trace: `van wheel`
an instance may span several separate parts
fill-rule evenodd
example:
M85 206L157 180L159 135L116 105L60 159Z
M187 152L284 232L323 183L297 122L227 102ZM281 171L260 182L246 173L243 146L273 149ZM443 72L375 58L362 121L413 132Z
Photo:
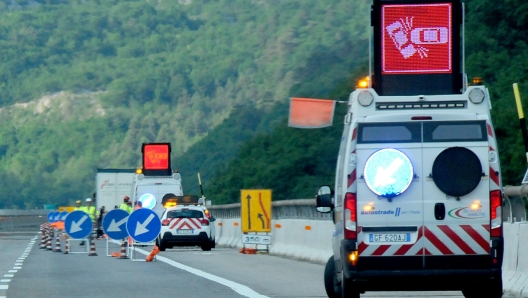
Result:
M210 251L211 249L211 245L210 243L206 243L202 245L201 246L202 251Z
M332 255L325 266L324 277L324 283L326 292L329 298L341 298L341 286L337 279L337 275L335 271L335 263L334 258Z
M346 281L343 275L342 277L341 288L342 294L342 298L360 298L360 292L356 289L354 287L351 282L346 282Z
M477 285L472 283L471 288L462 289L462 292L465 298L480 298L478 297L500 298L503 296L503 292L502 277L497 278L497 279L489 281L483 281Z
M212 239L211 242L210 246L212 247L210 248L215 248L216 246L216 244L215 239Z

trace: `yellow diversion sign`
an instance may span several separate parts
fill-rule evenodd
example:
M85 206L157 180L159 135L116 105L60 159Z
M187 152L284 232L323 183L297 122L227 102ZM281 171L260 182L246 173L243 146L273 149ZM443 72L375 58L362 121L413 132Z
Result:
M58 209L59 212L65 212L63 211L69 212L73 212L75 208L74 206L60 206Z
M259 190L241 190L241 218L242 224L241 228L243 233L252 232L271 232L271 189L261 189Z

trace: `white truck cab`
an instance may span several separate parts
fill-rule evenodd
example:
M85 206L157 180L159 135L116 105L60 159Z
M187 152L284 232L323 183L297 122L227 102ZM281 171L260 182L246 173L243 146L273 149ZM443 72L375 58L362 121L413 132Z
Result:
M469 86L460 94L413 96L379 96L373 88L359 88L350 94L338 158L334 190L329 186L320 187L317 197L317 210L323 212L333 212L335 227L333 235L333 256L329 259L325 271L325 286L329 297L358 297L366 291L401 290L461 290L466 297L502 297L501 270L504 244L501 215L502 197L501 174L496 138L490 114L491 105L488 90L482 85Z

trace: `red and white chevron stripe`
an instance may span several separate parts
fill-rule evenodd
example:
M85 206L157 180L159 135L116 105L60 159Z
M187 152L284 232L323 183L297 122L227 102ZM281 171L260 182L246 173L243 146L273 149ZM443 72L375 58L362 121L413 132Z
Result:
M499 175L496 174L499 173L498 163L490 163L489 175L490 177L490 191L493 190L501 189L500 186L500 182ZM495 153L497 153L496 146L496 141L494 135L493 130L490 124L491 123L487 123L487 129L489 146L490 151L495 151Z
M357 178L356 165L354 162L353 164L349 163L348 172L349 173L347 179L347 192L351 192L355 193L357 190L357 185L354 183ZM353 129L351 141L352 143L351 148L356 148L357 140L357 130L358 130L357 126L353 128ZM355 154L356 153L356 149L354 149L351 153L351 154Z
M361 241L358 246L359 256L398 256L433 255L476 255L489 254L490 250L489 246L490 232L490 225L432 225L419 228L416 242L412 244L393 244L369 245L363 242L364 237L369 237L359 230L358 239Z
M183 229L201 229L202 225L201 224L200 219L194 218L171 218L169 222L170 229L182 230Z

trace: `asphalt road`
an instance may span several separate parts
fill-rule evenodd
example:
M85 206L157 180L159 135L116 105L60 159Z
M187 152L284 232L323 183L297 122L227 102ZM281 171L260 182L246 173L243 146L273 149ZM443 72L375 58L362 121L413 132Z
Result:
M183 297L263 297L326 297L322 280L324 265L294 260L263 254L249 255L241 254L234 248L217 248L207 253L198 248L187 248L171 249L160 253L156 261L148 263L141 261L152 247L139 248L136 255L139 261L123 260L106 256L106 241L102 240L96 241L96 251L99 256L89 256L85 254L67 254L39 249L40 240L34 235L0 234L0 298L31 297L138 297L142 298ZM460 292L382 292L362 294L362 297L462 297ZM119 252L118 244L110 243L110 251ZM77 241L71 244L75 251L82 251Z

